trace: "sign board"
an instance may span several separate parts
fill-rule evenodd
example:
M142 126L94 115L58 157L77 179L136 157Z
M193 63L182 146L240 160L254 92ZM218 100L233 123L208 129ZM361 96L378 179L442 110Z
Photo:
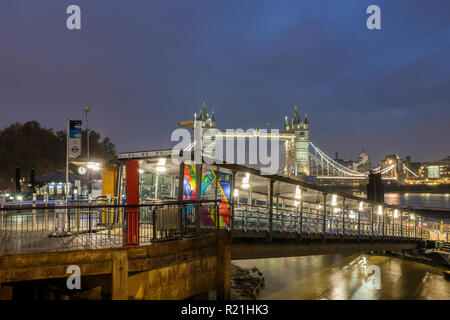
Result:
M164 157L171 156L172 152L172 150L158 150L156 151L146 151L127 153L119 153L117 157L119 158L117 159L136 159L143 158Z
M78 158L81 154L81 147L82 125L82 121L80 120L70 120L69 129L69 157L72 158Z

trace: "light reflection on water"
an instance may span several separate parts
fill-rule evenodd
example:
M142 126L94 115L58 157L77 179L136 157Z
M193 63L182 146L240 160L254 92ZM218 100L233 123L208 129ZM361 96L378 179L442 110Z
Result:
M443 194L423 193L385 193L384 198L385 198L385 202L391 205L414 206L426 207L443 208L450 208L450 194L448 193Z
M299 257L233 261L243 267L250 267L255 266L262 272L265 279L265 287L260 292L258 299L294 299L317 300L322 299L341 300L354 299L358 300L403 299L439 299L450 300L450 282L445 279L442 273L442 268L427 265L420 263L391 257L364 255L352 255L348 256L338 254L334 255L322 255ZM381 289L377 289L368 285L368 267L374 265L380 267Z

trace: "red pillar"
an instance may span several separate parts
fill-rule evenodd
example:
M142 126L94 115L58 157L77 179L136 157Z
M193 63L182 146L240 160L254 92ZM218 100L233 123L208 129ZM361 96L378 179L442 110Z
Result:
M139 244L139 207L135 206L139 204L139 168L138 161L132 160L134 161L127 161L126 168L126 188L127 204L128 206L125 213L125 227L123 233L125 246L131 246Z

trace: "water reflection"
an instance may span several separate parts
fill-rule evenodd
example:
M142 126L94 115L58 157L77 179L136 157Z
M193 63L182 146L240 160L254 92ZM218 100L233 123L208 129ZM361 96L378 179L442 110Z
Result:
M387 193L383 196L385 197L385 202L392 205L411 206L429 207L440 208L450 208L450 194L415 193Z
M258 299L310 299L317 300L322 299L341 300L354 299L358 300L403 299L450 299L450 282L446 281L442 273L443 269L419 263L391 257L364 255L352 255L348 256L338 254L334 255L326 255L286 258L235 261L235 263L243 267L249 267L254 266L258 267L265 277L266 286L259 294ZM377 279L377 269L380 273Z

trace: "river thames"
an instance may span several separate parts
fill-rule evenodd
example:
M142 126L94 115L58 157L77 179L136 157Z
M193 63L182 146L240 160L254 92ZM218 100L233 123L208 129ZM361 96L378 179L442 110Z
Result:
M318 300L322 299L339 300L354 299L358 300L427 299L450 300L450 281L445 280L443 273L444 268L434 266L395 257L379 256L364 254L348 255L336 254L334 255L325 255L285 258L233 261L238 265L246 268L255 266L262 272L265 279L265 286L260 292L256 299L287 299ZM450 194L424 194L386 193L385 200L388 204L444 208L450 208ZM371 271L374 265L380 271L378 285L374 286L372 282L374 276Z

